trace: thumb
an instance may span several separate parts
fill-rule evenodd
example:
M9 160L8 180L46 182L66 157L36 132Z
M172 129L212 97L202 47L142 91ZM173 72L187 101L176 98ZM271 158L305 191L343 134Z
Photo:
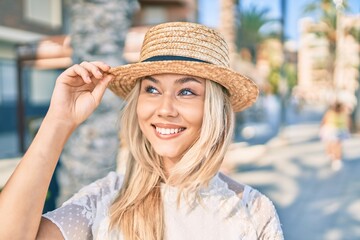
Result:
M107 87L109 83L114 77L113 75L108 75L106 76L98 82L94 89L93 88L92 94L97 104L98 105L99 105Z

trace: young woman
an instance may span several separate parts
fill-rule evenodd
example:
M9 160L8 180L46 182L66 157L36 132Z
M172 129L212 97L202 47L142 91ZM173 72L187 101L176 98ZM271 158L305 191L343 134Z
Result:
M344 106L344 105L339 102L336 102L326 111L322 119L320 129L320 139L324 142L325 146L325 151L331 162L331 168L336 171L342 169L342 161L343 155L342 146L344 140L350 137L351 119Z
M86 62L70 67L58 77L48 112L35 139L0 195L0 239L123 239L127 240L196 239L283 239L281 228L275 208L269 199L251 187L237 183L218 171L232 137L234 111L240 111L253 104L258 94L258 89L252 81L229 68L228 50L224 39L215 31L199 24L174 22L161 24L150 29L146 34L139 63L111 68L102 62ZM85 120L98 105L107 87L128 102L123 111L121 125L122 135L130 151L124 176L114 172L81 190L59 208L41 217L41 213L50 179L65 142L75 128Z

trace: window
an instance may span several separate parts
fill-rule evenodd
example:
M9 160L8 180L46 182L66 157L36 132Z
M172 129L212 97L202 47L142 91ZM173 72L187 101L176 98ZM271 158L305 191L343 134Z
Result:
M164 7L158 6L145 6L143 12L143 24L148 25L153 25L165 22L167 21L167 17L166 10Z
M62 71L61 69L37 69L31 66L24 66L22 70L22 76L24 104L25 111L22 114L23 121L25 129L25 135L20 137L24 142L25 148L27 148L35 135L36 132L42 119L45 115L47 111L55 84L56 79Z
M28 73L27 78L28 82L26 83L29 87L26 91L28 99L28 104L31 106L48 106L50 101L56 78L60 74L55 70L42 70L32 69L27 72ZM27 70L29 69L25 69L25 71Z
M16 68L16 64L14 60L10 60L0 59L0 105L7 103L14 103L16 102L17 94L17 89Z
M17 156L18 154L18 149L17 122L17 85L16 64L15 60L0 59L0 159L3 158Z
M24 14L26 19L33 22L41 24L46 25L52 28L60 28L62 25L62 5L61 0L24 0L24 9L25 13Z

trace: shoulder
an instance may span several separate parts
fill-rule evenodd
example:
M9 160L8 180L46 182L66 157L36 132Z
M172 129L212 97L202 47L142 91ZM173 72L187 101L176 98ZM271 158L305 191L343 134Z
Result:
M88 186L93 185L99 188L108 188L109 190L118 189L122 186L123 181L124 177L123 175L113 171L111 171L104 177L96 181Z
M79 201L83 203L85 198L94 201L97 199L100 199L106 196L112 196L116 195L119 191L122 185L124 177L122 175L112 171L113 172L110 172L104 177L82 188L67 201L63 204L65 205L69 203L75 203Z
M219 178L227 184L229 190L235 193L244 205L246 208L249 216L257 233L258 237L261 237L261 239L283 239L282 231L281 226L275 206L269 198L257 190L247 185L242 184L223 174L219 172Z
M227 184L229 190L235 193L240 198L244 197L243 196L243 193L245 189L246 185L242 184L238 182L226 175L222 173L219 173L218 175L221 180Z
M219 178L227 184L228 190L229 190L237 195L247 207L251 207L254 203L258 202L263 196L266 200L268 198L257 190L248 185L243 184L222 173L219 173Z
M336 114L337 113L332 110L329 110L324 114L324 118L333 118Z
M245 205L250 210L254 212L261 210L267 209L268 207L271 211L275 210L271 200L266 196L260 192L256 189L252 188L251 186L240 183L228 176L222 173L219 173L219 178L226 183L229 190L233 192L240 198Z

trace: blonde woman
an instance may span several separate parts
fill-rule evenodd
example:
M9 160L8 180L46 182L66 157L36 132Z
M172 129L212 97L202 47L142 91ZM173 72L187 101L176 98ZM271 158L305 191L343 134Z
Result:
M234 111L241 111L254 103L259 91L252 81L229 68L228 50L224 40L217 32L199 24L175 22L161 24L150 29L145 37L139 63L111 68L102 62L83 62L64 71L57 79L49 110L35 139L0 195L0 239L117 239L134 240L189 239L284 239L276 211L269 199L251 187L237 183L218 171L232 137ZM122 113L121 130L130 153L127 162L125 176L114 172L81 190L59 208L42 216L41 213L50 179L65 142L75 128L89 116L99 103L107 87L128 102Z

